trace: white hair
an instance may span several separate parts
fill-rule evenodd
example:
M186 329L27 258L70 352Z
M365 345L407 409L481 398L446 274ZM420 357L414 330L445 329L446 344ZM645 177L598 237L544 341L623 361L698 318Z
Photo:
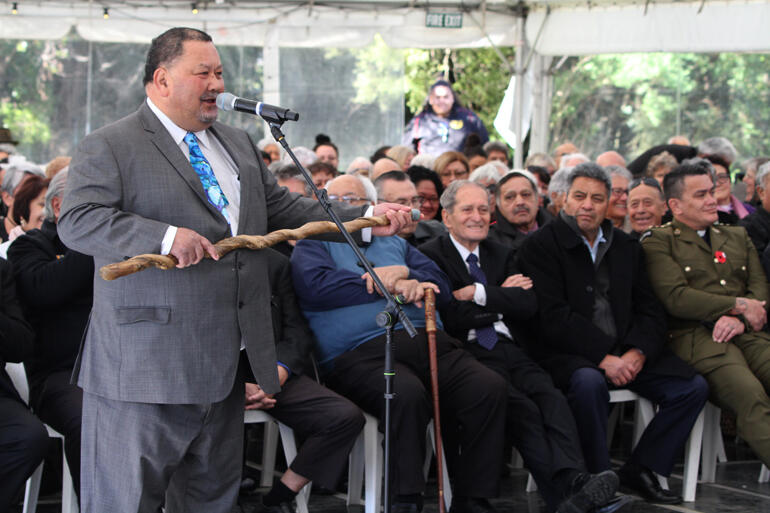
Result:
M737 151L731 142L727 139L723 137L712 137L705 140L698 145L697 150L699 156L717 156L724 160L730 165L737 159Z
M437 156L432 154L418 154L411 160L410 166L420 166L436 171L434 166Z
M770 160L759 167L755 180L757 185L765 189L767 188L765 182L766 177L770 174Z
M497 166L492 163L487 163L481 166L480 166L473 171L467 180L474 182L485 181L491 180L495 183L499 182L501 175Z
M298 146L299 147L292 148L292 150L302 166L306 168L318 161L318 157L313 151L306 147ZM287 154L282 156L281 162L286 163L293 163L293 161L289 155Z
M557 170L552 176L548 188L548 194L566 194L569 189L569 176L574 168L575 167L567 167Z
M62 198L66 187L68 171L68 166L60 170L50 181L45 197L45 206L44 204L45 219L52 222L56 221L55 213L53 209L52 200L55 198Z
M609 173L610 177L615 176L619 176L626 179L630 182L633 178L633 177L629 170L621 166L617 165L610 165L603 168Z
M366 197L370 202L373 205L377 203L377 191L372 181L368 178L362 175L358 174L344 174L336 177L329 181L325 184L324 189L328 190L330 186L338 180L345 176L350 176L354 177L360 181L364 188Z

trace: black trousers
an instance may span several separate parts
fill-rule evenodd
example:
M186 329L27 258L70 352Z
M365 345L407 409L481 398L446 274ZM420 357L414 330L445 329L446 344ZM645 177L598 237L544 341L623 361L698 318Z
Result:
M21 402L13 398L0 396L0 512L8 511L12 503L27 479L41 462L47 451L49 440L47 431L39 419L32 414Z
M568 470L584 472L585 468L576 424L568 403L562 392L556 388L548 374L513 342L501 339L490 351L474 343L467 344L465 348L482 363L508 380L508 398L507 432L537 484L540 493L551 510L555 510L568 493L568 482L554 479L558 472Z
M54 372L50 374L38 385L33 386L30 391L30 403L37 416L44 422L64 436L64 450L76 493L80 494L81 427L83 392L81 388L70 383L72 369Z
M625 387L658 405L658 412L643 433L629 460L649 469L663 476L668 476L673 468L674 462L681 452L697 417L708 397L708 387L704 378L698 374L691 377L668 376L650 373L642 370L633 381ZM610 469L610 463L607 444L607 422L609 411L609 386L603 373L597 369L587 367L576 370L571 377L568 399L580 432L581 441L588 468L592 473Z
M447 334L440 331L436 333L439 387L442 412L446 409L457 422L458 440L461 452L453 469L454 492L457 496L478 497L496 497L499 493L499 472L503 457L502 450L505 425L506 383L503 378L478 362ZM394 385L395 397L392 402L392 430L391 479L393 493L397 495L422 494L425 485L422 468L425 453L426 429L432 415L432 406L426 332L419 328L418 336L411 340L404 330L394 332ZM352 400L366 411L384 421L384 363L385 335L381 335L336 358L325 380L329 387Z
M290 377L285 383L280 393L275 396L276 402L274 407L266 411L278 420L293 429L298 439L303 440L296 457L290 466L294 472L328 489L335 489L341 475L346 467L349 453L365 422L364 417L359 408L350 401L303 375Z

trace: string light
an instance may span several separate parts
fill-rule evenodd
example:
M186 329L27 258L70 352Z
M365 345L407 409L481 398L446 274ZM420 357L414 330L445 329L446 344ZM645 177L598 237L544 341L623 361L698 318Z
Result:
M17 2L13 2L11 12L12 15L17 15L18 13L18 7Z
M191 4L192 14L197 15L199 11L196 2L194 2Z
M104 7L103 12L103 18L106 20L110 19L109 18L109 9L108 7Z

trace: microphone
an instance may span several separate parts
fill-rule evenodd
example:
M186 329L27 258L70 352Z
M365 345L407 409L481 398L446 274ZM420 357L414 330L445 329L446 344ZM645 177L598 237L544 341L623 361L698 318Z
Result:
M262 102L241 98L227 92L217 94L216 103L219 109L226 111L230 111L234 110L245 113L259 115L266 121L270 123L282 123L286 121L298 121L299 114L286 108L266 104Z

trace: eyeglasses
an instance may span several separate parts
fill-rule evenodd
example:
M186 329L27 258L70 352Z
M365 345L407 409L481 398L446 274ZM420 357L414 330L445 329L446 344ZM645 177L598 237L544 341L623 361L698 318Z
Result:
M662 190L659 182L653 178L649 177L644 177L640 178L636 178L630 182L628 192L643 184L652 187L661 192Z
M438 196L422 196L421 194L420 198L422 198L422 203L437 203L440 201Z
M720 173L715 175L715 180L717 184L723 184L730 181L730 175L726 173Z
M403 198L399 198L391 200L388 200L384 198L378 198L378 202L385 202L394 203L402 205L407 206L418 208L423 204L424 198L420 196L415 196L409 199Z
M366 198L350 195L341 196L337 195L328 195L328 198L333 201L339 201L344 202L350 204L360 201L364 201L368 204L371 202Z
M621 196L624 194L628 194L629 190L630 189L622 188L612 188L611 190L611 194L617 196Z

